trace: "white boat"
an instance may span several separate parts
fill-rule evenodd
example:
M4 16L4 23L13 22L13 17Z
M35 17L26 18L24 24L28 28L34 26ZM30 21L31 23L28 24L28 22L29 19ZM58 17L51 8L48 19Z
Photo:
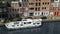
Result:
M10 22L5 24L5 26L9 29L16 29L23 28L34 27L38 27L42 25L41 21L43 20L41 19L22 19L22 21Z

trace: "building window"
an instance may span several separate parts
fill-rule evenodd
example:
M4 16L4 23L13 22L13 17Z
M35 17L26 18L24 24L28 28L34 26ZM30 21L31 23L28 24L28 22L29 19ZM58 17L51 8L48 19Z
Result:
M36 3L36 6L38 6L38 3Z
M53 5L53 7L58 7L59 3L57 2L56 1Z
M36 16L40 16L41 14L41 12L35 12L34 15Z
M40 2L39 5L40 7Z
M40 11L40 8L35 8L35 11Z
M40 1L42 0L38 0Z
M46 10L46 7L42 7L42 10Z
M54 0L51 0L51 2L54 2Z
M27 2L29 0L22 0L22 2Z
M40 0L35 0L38 1Z
M37 8L35 8L35 11L37 11Z
M58 16L59 12L54 12L54 16Z
M54 0L57 1L59 0Z
M44 1L42 4L44 5Z
M18 7L19 6L18 3L15 3L15 6Z
M41 4L45 5L49 5L49 2L44 2Z
M34 10L34 8L29 8L30 10Z
M53 10L58 10L58 8L57 7L53 7Z
M47 4L45 1L45 6Z
M49 5L49 1L47 4Z
M35 0L38 1L42 1L40 0Z
M12 25L13 28L15 25Z
M22 6L20 2L19 4L20 8Z
M42 11L43 10L46 8L42 7Z
M48 16L48 12L42 12L42 16Z
M50 12L50 16L53 16L53 12Z
M29 3L29 5L34 5L34 3Z
M29 13L29 16L33 16L35 14L33 13Z
M40 8L38 8L38 11L40 11Z
M46 7L45 8L46 10Z

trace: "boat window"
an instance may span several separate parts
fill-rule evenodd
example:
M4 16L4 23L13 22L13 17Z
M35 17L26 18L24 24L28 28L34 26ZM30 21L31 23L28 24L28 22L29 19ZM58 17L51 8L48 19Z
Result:
M7 26L8 26L8 25L7 24Z
M26 22L23 23L26 24Z
M23 24L20 25L23 26Z
M13 23L16 24L20 24L18 23Z
M36 23L33 23L34 26Z
M31 22L28 22L28 24L31 24Z
M24 21L28 21L26 20L21 20Z
M31 24L31 22L24 22L24 24Z
M17 26L19 26L18 24Z
M39 24L41 23L36 23Z
M15 25L12 25L13 28Z

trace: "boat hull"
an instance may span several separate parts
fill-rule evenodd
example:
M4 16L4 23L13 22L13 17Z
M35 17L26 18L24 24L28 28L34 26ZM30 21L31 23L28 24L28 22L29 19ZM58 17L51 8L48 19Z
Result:
M7 23L4 25L9 29L14 29L25 28L37 27L41 26L42 24L40 20L35 20L37 19L33 20L25 21L20 21Z

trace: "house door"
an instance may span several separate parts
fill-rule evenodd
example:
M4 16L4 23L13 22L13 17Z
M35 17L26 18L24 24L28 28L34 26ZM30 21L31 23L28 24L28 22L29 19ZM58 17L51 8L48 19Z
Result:
M54 12L54 16L58 16L59 12Z

